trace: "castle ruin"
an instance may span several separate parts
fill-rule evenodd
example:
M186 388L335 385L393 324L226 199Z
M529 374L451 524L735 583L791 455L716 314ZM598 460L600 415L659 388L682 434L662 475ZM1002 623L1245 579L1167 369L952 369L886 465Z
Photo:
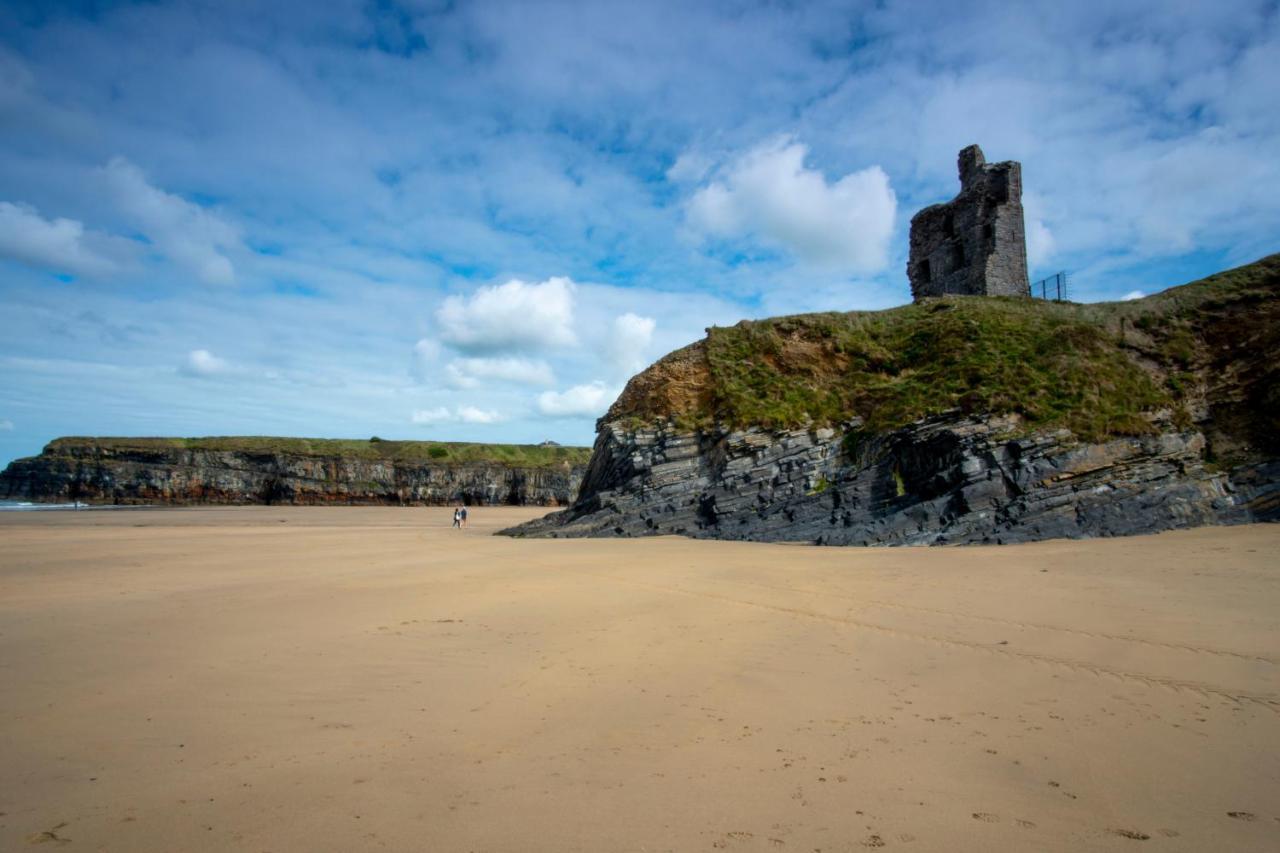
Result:
M959 152L960 193L950 202L933 205L918 212L911 220L908 272L913 300L944 295L999 295L1030 296L1026 257L1024 220L1021 202L1021 165L1015 161L987 164L980 146L970 145Z

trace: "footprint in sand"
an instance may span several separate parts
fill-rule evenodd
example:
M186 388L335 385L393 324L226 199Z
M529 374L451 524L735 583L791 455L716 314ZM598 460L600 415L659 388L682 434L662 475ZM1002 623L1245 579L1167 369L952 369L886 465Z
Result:
M862 846L872 848L877 848L886 846L886 843L880 835L872 834L867 839L862 842Z
M1252 821L1256 820L1256 815L1252 813L1244 811L1228 811L1228 816L1235 819L1246 821Z
M972 817L977 820L990 823L996 823L1000 822L1000 817L994 814L981 812L972 813Z
M731 831L724 833L722 838L714 840L712 843L713 848L720 849L726 849L729 845L730 841L746 841L754 838L753 833L742 831Z
M28 836L26 840L28 844L40 844L53 843L60 846L71 843L71 839L59 835L57 831L68 825L65 821L50 829Z
M1133 840L1148 840L1152 837L1148 834L1140 831L1127 829L1108 829L1109 833L1117 836Z

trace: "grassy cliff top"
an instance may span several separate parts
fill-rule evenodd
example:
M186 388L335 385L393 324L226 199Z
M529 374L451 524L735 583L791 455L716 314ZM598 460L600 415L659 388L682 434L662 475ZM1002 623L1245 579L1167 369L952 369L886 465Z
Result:
M943 297L881 311L798 315L710 328L705 339L672 353L632 379L605 419L637 424L670 417L685 426L794 428L845 423L859 416L868 432L890 430L945 411L1019 415L1028 429L1062 425L1086 440L1153 431L1152 417L1160 411L1178 423L1189 423L1221 383L1223 370L1245 380L1250 393L1262 389L1255 407L1265 426L1280 427L1280 382L1274 362L1280 347L1280 254L1139 300L1085 305L1012 297Z
M585 465L590 456L590 448L579 447L449 442L295 438L255 436L228 436L189 438L142 437L62 437L49 443L44 452L49 455L85 447L122 451L161 452L169 449L238 452L253 454L285 454L320 457L342 457L397 462L492 463L534 467L550 466L564 463Z

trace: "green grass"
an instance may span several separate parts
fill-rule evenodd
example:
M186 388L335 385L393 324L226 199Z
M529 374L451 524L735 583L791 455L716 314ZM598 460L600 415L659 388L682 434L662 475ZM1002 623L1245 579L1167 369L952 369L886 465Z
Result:
M617 413L636 421L672 413L683 426L755 426L777 429L844 424L861 417L863 434L881 433L945 411L1018 415L1027 429L1064 426L1085 440L1153 432L1152 413L1163 409L1184 420L1188 398L1219 348L1209 340L1226 328L1266 340L1273 336L1280 295L1279 255L1141 300L1086 305L1004 297L981 298L949 297L883 311L799 315L711 328L701 345L711 387L693 410L671 413L646 411L642 400Z
M1119 348L1104 328L1086 319L1075 306L1006 298L989 299L948 299L879 313L810 315L711 330L707 343L708 363L714 382L717 414L732 423L784 428L863 417L864 429L879 433L952 408L972 412L1021 414L1029 424L1061 424L1084 436L1148 431L1141 412L1171 403L1170 393Z
M496 463L530 467L545 467L563 464L586 464L590 456L590 448L576 447L448 442L297 438L253 436L191 438L69 437L54 439L45 450L50 454L78 447L91 446L120 451L154 452L174 449L236 452L250 454L283 454L314 457L342 457L373 461L404 462L431 462L449 464Z

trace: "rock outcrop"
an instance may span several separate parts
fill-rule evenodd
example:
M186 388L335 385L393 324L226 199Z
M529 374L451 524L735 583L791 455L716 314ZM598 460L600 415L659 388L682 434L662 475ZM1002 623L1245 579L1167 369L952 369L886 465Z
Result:
M1231 472L1212 471L1202 460L1206 441L1202 433L1174 431L1097 443L1079 442L1065 429L1009 438L1019 425L1010 418L973 418L956 412L878 436L828 428L775 432L752 429L719 433L687 432L669 426L631 430L619 423L603 424L579 500L571 507L507 532L527 536L630 536L676 534L705 538L808 542L832 545L901 545L1022 542L1050 538L1125 535L1192 526L1280 519L1280 464L1245 465Z
M598 426L597 441L579 494L571 507L504 532L520 536L628 536L676 534L698 537L853 545L1008 543L1052 538L1127 535L1202 525L1280 520L1280 284L1280 255L1135 302L1075 305L1027 299L941 298L888 311L796 316L710 329L706 339L672 353L633 379Z
M565 506L577 494L585 468L585 451L575 447L543 451L551 457L530 462L489 459L382 458L366 453L292 452L286 449L219 449L215 441L211 447L181 447L167 440L125 440L59 439L49 444L40 456L13 461L0 476L0 497L10 499L125 504L444 504Z

